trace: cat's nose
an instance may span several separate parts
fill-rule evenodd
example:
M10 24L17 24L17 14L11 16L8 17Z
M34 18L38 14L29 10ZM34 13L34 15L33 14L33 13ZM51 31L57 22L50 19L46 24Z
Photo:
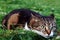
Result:
M50 35L51 31L47 26L45 29L45 30L48 35Z

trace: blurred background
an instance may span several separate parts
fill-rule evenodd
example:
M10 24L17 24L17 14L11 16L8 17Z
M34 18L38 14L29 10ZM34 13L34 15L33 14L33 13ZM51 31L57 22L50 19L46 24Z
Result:
M0 27L2 27L2 25L1 25L3 17L10 12L15 9L26 8L28 8L35 11L36 12L38 12L43 15L51 15L49 14L54 13L56 20L57 27L57 31L60 31L60 0L0 0ZM12 30L10 31L8 30L6 31L0 28L0 34L2 37L0 37L1 40L4 40L5 40L5 38L6 35L7 38L7 35L6 34L11 35L8 33L12 32ZM7 40L10 38L11 38L11 40L13 39L9 36L10 37L6 39ZM5 33L5 35L5 36L3 36L2 35ZM30 38L29 40L31 40ZM22 39L21 38L21 40L22 40ZM55 40L56 40L56 39L55 38ZM59 39L58 38L58 40L59 40ZM4 39L3 39L3 38L4 38Z

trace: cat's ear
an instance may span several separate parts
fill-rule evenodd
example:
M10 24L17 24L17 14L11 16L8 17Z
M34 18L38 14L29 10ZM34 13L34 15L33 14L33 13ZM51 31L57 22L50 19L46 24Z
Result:
M50 14L50 16L54 18L55 17L54 14Z
M31 15L32 17L36 17L32 14Z

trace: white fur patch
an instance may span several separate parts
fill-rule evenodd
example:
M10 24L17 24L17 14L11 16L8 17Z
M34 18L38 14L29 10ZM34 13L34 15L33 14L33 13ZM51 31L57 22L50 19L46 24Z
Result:
M28 28L27 21L25 24L24 30L32 31L33 32L37 33L37 34L42 36L46 38L46 36L49 36L47 34L43 34L42 32L36 30L32 30Z
M32 31L36 33L37 33L37 34L42 36L46 38L53 37L53 33L54 34L52 30L50 34L51 35L45 34L41 31L33 30Z
M47 38L48 34L44 34L41 32L36 30L32 30L32 32L38 33L37 34L42 36L46 38Z
M32 31L33 32L37 33L37 34L42 36L46 38L53 37L53 33L54 34L52 30L50 34L51 35L45 34L41 31L33 30L29 28L28 29L27 21L25 24L24 30Z
M52 30L49 36L52 37L53 37L53 33L54 34Z
M24 30L30 30L28 27L27 22L25 24Z

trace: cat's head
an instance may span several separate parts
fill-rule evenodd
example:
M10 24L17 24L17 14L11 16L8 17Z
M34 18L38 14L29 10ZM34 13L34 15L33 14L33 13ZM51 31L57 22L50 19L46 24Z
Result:
M33 15L32 14L32 18L30 22L30 27L33 31L42 36L46 38L53 37L55 35L56 27L56 22L55 18L53 14L49 15L51 16L45 16L37 17Z

